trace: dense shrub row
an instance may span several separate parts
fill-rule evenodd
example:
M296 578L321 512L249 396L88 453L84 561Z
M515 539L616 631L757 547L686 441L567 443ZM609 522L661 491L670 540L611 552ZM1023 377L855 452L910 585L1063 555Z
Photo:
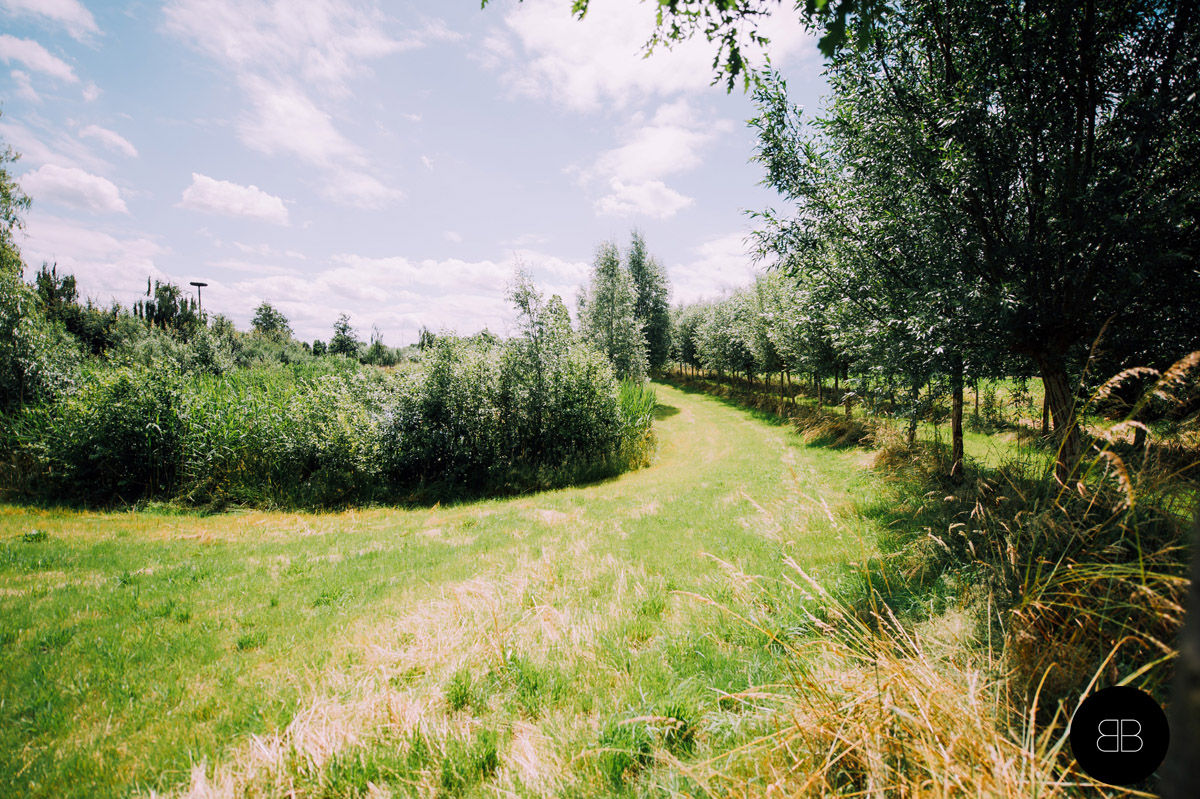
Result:
M76 388L55 401L26 406L5 420L3 479L8 488L31 497L93 503L159 498L210 504L232 503L316 507L354 502L417 499L468 493L522 491L604 476L644 463L649 454L653 393L642 386L621 386L604 358L575 339L568 331L538 340L526 335L501 344L441 338L422 368L394 373L341 359L238 370L215 376L136 365L88 364Z

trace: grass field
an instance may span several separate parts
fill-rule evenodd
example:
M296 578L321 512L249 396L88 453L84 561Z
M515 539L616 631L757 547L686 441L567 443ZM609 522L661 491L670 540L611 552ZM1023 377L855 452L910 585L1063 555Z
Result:
M660 385L655 465L602 483L511 499L419 509L380 508L321 515L242 512L203 516L160 510L104 513L0 507L0 796L109 796L137 794L353 796L379 785L396 794L600 794L685 785L690 761L734 748L762 731L750 689L783 679L788 665L775 640L802 629L800 588L780 581L786 555L832 584L874 545L876 530L856 509L876 491L864 451L805 448L788 428L709 396Z

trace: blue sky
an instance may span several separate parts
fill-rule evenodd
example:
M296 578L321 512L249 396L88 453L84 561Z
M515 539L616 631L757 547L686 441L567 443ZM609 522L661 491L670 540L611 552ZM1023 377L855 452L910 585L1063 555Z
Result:
M204 308L231 316L242 328L263 299L283 310L300 338L326 338L337 314L346 312L364 337L376 326L389 344L411 343L421 325L467 333L486 327L505 333L512 319L503 294L518 262L572 306L597 243L609 238L624 246L635 226L670 271L675 301L690 301L749 281L754 269L742 243L750 224L743 212L777 202L758 182L749 97L710 85L713 48L699 39L642 59L640 50L653 28L653 7L633 0L596 0L584 22L569 17L569 0L495 0L483 11L476 0L371 4L354 0L182 0L106 3L72 0L0 0L0 139L24 155L12 170L35 203L19 241L30 272L46 260L76 274L85 295L130 303L144 290L147 276L181 282L205 280ZM768 21L772 61L783 70L795 101L814 109L825 87L814 41L792 18Z

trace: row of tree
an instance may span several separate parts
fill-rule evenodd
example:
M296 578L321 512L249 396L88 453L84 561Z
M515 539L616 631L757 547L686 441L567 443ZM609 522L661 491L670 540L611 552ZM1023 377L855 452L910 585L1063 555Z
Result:
M1200 20L1192 2L1089 2L1083 5L915 0L875 21L869 46L839 51L829 62L830 98L825 113L810 122L789 102L783 77L768 72L756 88L758 151L767 184L790 202L791 211L760 213L759 253L792 278L791 323L809 339L809 360L906 375L909 386L921 386L932 371L948 376L954 399L954 461L957 474L962 464L961 410L964 375L1034 370L1042 377L1060 446L1055 474L1067 481L1082 449L1075 414L1082 374L1109 374L1129 366L1162 366L1200 345L1200 101Z

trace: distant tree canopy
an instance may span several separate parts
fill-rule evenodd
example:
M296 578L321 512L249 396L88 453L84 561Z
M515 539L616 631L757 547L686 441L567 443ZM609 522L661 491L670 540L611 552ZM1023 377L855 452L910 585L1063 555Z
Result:
M198 303L195 298L185 296L182 288L172 283L155 280L152 285L148 277L145 299L137 301L133 307L133 312L136 317L143 320L148 326L161 328L183 333L195 328L201 321Z
M252 321L254 331L272 340L281 342L290 339L292 335L292 329L286 316L267 302L263 302L256 309Z
M342 355L348 357L357 358L361 344L350 322L348 314L341 313L334 325L334 333L328 344L327 350L330 355Z

